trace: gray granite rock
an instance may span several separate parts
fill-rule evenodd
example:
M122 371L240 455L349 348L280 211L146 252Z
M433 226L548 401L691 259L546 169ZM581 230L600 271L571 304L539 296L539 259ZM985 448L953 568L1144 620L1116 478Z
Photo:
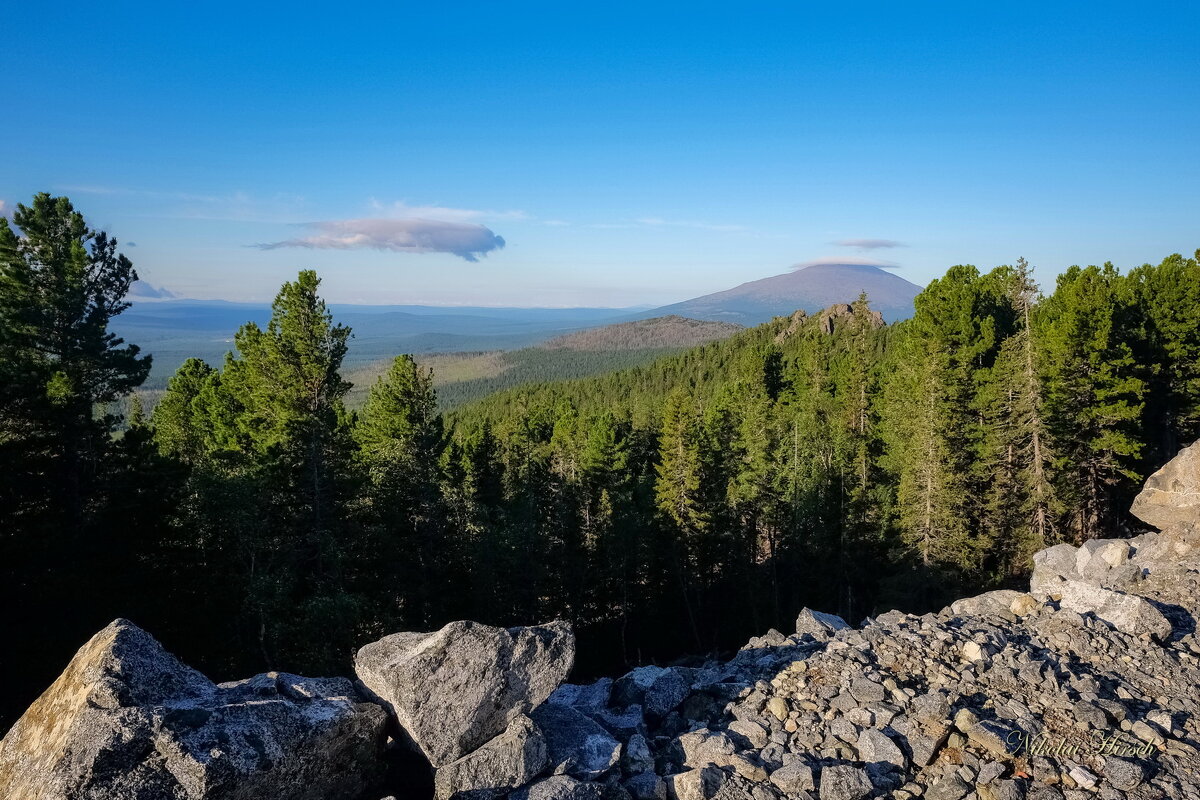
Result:
M1060 607L1080 613L1091 613L1111 624L1119 630L1135 635L1148 635L1160 641L1168 640L1173 630L1171 622L1157 609L1141 597L1105 589L1078 580L1067 580L1057 587Z
M865 769L850 765L835 765L822 768L820 773L819 794L820 800L862 800L872 794L874 787Z
M1134 500L1131 513L1146 523L1163 531L1174 526L1200 522L1200 441L1184 449L1146 481L1143 489Z
M846 621L839 616L832 614L816 611L806 607L801 610L796 622L796 634L807 634L817 639L827 639L838 631L852 628Z
M544 736L549 753L551 772L564 773L580 779L593 780L601 778L615 768L620 760L621 744L596 722L575 708L553 703L546 703L533 711L531 717Z
M406 738L437 767L450 764L504 731L515 718L536 708L561 684L573 664L575 639L568 623L556 622L541 626L506 629L469 622L454 622L433 633L396 633L359 649L354 668L361 682L390 710Z
M0 741L0 797L27 800L235 800L283 796L305 800L358 796L382 776L386 717L381 708L363 699L347 679L314 679L274 672L218 686L165 651L148 633L120 618L99 632L77 652L63 673Z
M604 800L604 787L600 784L579 781L566 775L554 775L521 788L509 795L510 800Z
M529 717L522 715L514 719L503 733L462 758L437 769L435 773L435 800L490 800L504 795L530 782L550 766L547 743L542 732Z

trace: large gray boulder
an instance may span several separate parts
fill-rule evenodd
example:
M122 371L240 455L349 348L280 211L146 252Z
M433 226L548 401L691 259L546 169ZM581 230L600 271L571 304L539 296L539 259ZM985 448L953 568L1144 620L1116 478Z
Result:
M1184 449L1146 481L1143 489L1134 500L1131 511L1137 517L1151 526L1163 530L1179 525L1200 522L1200 441Z
M575 639L569 624L560 621L540 626L505 629L467 621L450 623L435 633L395 633L358 650L354 668L362 684L391 710L403 736L437 768L451 764L503 732L514 719L535 709L562 683L574 663Z
M1135 635L1149 635L1156 640L1165 641L1171 636L1173 630L1171 622L1150 603L1138 596L1110 590L1079 581L1069 580L1061 583L1056 590L1060 607L1079 613L1091 613L1122 631Z
M529 717L520 714L509 726L506 731L462 758L435 771L435 799L440 800L489 800L509 793L533 780L549 766L547 743L542 733Z
M0 742L0 797L27 800L238 800L267 797L308 799L357 797L382 775L386 717L382 709L359 696L352 682L344 679L313 679L273 672L237 683L218 686L165 651L153 637L126 620L118 619L95 635L76 654L63 673L27 711Z
M1063 543L1041 550L1033 555L1034 566L1030 581L1030 593L1034 595L1047 595L1056 593L1062 581L1078 579L1079 575L1076 570L1077 558L1077 549L1071 545Z
M840 630L850 629L850 625L839 616L832 614L817 611L804 607L799 614L796 623L796 634L807 634L819 640L827 639Z
M575 708L557 703L546 703L532 712L532 719L546 739L552 772L564 773L580 779L595 780L603 777L614 769L619 763L621 755L621 744L596 722Z
M949 607L952 614L958 616L983 616L1012 613L1011 608L1016 601L1025 595L1021 592L1001 589L954 601Z

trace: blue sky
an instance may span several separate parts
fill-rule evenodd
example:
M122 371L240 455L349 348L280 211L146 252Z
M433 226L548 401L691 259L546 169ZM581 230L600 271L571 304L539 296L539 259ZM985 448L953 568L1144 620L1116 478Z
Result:
M91 221L118 236L146 280L187 297L265 300L300 267L319 269L327 298L341 302L525 305L622 305L671 302L824 259L881 261L922 285L956 262L990 266L1028 257L1045 283L1069 264L1111 261L1125 267L1200 248L1200 7L1193 3L1040 3L500 4L203 4L66 2L5 8L0 65L4 88L0 198L6 211L41 190L69 195Z

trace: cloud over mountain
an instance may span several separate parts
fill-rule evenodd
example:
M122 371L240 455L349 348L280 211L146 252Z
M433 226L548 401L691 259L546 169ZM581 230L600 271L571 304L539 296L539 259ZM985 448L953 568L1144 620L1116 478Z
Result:
M854 238L840 240L833 243L838 246L856 248L862 250L884 249L908 246L901 242L896 240L876 238Z
M395 252L420 253L450 253L472 263L487 253L504 247L505 240L483 225L475 223L419 218L399 219L356 219L325 221L306 223L305 227L315 230L315 235L255 245L263 250L290 247L314 249L371 249Z
M820 258L802 262L792 265L791 270L801 270L812 266L831 267L847 266L852 267L876 267L882 269L895 269L900 266L895 263L881 260L851 256L834 256L826 258Z

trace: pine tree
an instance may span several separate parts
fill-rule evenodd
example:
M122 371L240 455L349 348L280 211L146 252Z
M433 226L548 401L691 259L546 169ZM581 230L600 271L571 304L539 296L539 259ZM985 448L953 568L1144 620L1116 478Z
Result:
M1126 283L1130 315L1125 320L1130 327L1136 327L1139 335L1132 344L1144 379L1147 383L1145 418L1145 470L1154 470L1171 458L1181 448L1200 438L1200 323L1200 250L1191 259L1175 253L1157 265L1144 265L1131 272Z
M1118 509L1126 507L1139 477L1137 466L1143 444L1137 424L1144 408L1145 384L1138 376L1134 354L1120 327L1122 278L1111 263L1101 267L1072 267L1058 277L1056 292L1037 307L1035 332L1041 345L1046 395L1047 424L1053 437L1059 493L1067 507L1075 511L1068 523L1074 542L1118 533L1121 523Z
M106 408L142 384L149 372L152 360L108 330L111 320L130 306L124 298L137 275L130 261L117 251L118 243L104 232L91 230L67 198L36 194L32 206L18 205L12 218L21 235L0 217L0 363L4 364L0 400L0 448L10 487L32 482L19 495L0 498L8 511L32 502L41 504L36 513L51 512L74 530L85 524L95 479L119 419Z
M368 480L366 498L370 523L374 530L373 564L369 572L381 578L367 594L395 599L395 605L382 612L383 619L391 619L395 625L419 630L434 624L440 609L453 591L452 568L459 561L444 528L445 510L441 500L439 467L442 447L442 421L436 412L437 402L430 371L419 367L410 355L397 356L388 372L373 385L353 433Z
M917 297L915 317L905 323L894 348L885 401L885 433L889 441L888 468L895 478L898 519L902 541L915 550L923 566L947 564L974 571L982 567L984 556L994 544L978 526L977 476L973 467L986 433L980 406L979 389L995 360L1000 341L1012 325L1012 313L995 280L982 278L973 266L955 266Z
M207 427L209 463L194 477L196 526L212 533L206 540L212 566L239 577L242 606L238 616L268 666L287 665L307 669L333 669L345 663L360 623L362 599L353 583L350 567L361 554L363 542L349 510L355 479L349 421L341 401L350 386L339 375L351 331L335 323L317 292L319 280L313 271L301 271L296 282L285 283L273 303L273 315L265 330L250 322L235 335L238 355L228 355L221 375L205 374L198 396L187 400L197 423ZM192 364L177 383L180 399L189 399L204 369ZM175 427L169 425L159 446L171 450Z
M151 423L155 433L155 440L161 452L175 457L186 463L196 463L213 448L210 420L204 405L205 389L217 372L201 359L189 358L179 368L168 382L166 390L153 409Z
M1060 510L1051 478L1052 459L1046 426L1038 340L1032 324L1038 290L1026 260L1019 259L1014 268L1000 267L991 274L1002 285L1015 313L1016 330L1005 339L980 395L986 427L985 438L980 457L980 472L984 477L983 528L994 543L993 558L998 575L1008 578L1028 571L1031 555L1055 539L1054 525Z
M0 217L0 476L0 605L10 610L6 631L14 657L0 659L4 682L19 707L31 702L30 688L43 687L83 639L110 618L142 607L132 588L142 584L142 537L156 530L152 510L162 510L155 500L170 494L144 497L137 488L151 484L154 468L133 436L125 444L113 439L120 420L110 408L145 381L152 360L111 332L110 325L129 305L125 298L136 274L130 261L117 251L118 241L89 227L67 198L42 193L28 206L19 203L10 221Z

